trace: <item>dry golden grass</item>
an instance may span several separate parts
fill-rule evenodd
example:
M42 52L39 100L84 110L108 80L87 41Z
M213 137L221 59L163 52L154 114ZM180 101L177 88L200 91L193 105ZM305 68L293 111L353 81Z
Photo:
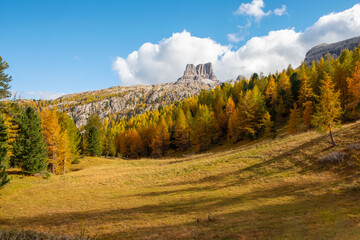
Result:
M95 158L85 158L64 176L53 176L48 180L38 177L23 176L14 169L10 171L12 179L10 183L0 190L0 229L26 229L54 233L78 234L85 227L85 233L93 236L97 235L97 239L360 239L360 189L358 172L345 165L337 166L327 166L318 163L318 158L329 152L342 149L351 143L360 141L360 122L346 125L334 133L339 145L332 149L327 137L312 131L292 136L285 135L273 140L267 139L233 145L219 146L206 153L182 158L128 160Z

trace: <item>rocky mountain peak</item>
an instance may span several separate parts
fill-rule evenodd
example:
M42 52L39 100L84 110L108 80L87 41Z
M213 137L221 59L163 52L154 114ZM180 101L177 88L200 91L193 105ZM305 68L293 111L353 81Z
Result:
M331 44L323 43L312 48L306 53L306 56L304 61L309 65L314 61L318 62L321 58L321 57L325 58L328 52L331 56L336 59L340 56L341 52L345 49L352 50L356 47L358 47L360 43L360 37L355 37L353 38L348 39Z
M207 63L205 64L200 64L195 67L195 65L193 64L187 64L185 69L183 77L179 78L179 80L200 80L207 79L215 81L217 81L217 79L213 71L212 63Z

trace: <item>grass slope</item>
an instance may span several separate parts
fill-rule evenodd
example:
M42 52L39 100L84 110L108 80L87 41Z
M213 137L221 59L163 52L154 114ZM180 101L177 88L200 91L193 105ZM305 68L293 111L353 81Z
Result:
M1 189L0 202L0 228L33 230L45 232L76 234L85 229L86 234L97 235L97 239L360 239L360 192L359 173L344 166L325 166L318 163L319 157L337 149L342 149L351 143L360 141L360 122L346 125L334 133L339 146L331 149L328 137L311 131L294 136L282 136L274 140L262 140L230 146L219 146L210 152L182 158L127 160L96 158L85 158L68 173L64 176L53 176L47 180L37 177L24 177L13 169L11 173L12 181Z

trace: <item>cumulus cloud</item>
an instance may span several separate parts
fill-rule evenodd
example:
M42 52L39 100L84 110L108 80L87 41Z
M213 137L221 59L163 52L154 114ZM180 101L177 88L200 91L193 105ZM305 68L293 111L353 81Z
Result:
M243 46L236 50L232 49L231 47L222 45L209 38L198 38L193 36L188 32L174 33L170 38L164 39L157 44L146 43L125 58L118 57L113 64L113 69L117 71L122 84L127 85L137 84L141 83L148 84L168 82L174 81L182 75L187 63L191 63L195 64L209 62L213 63L215 73L220 80L234 79L241 74L248 77L255 72L262 72L266 74L285 68L290 64L296 67L300 65L305 56L306 52L312 47L323 42L334 42L360 35L360 3L352 8L342 12L336 13L331 13L320 18L315 24L308 28L303 32L297 32L293 29L286 29L270 32L264 36L251 38Z
M48 100L55 99L63 95L65 95L65 93L61 93L45 91L28 91L30 92L25 92L25 97L28 98L35 99L39 99Z
M281 8L277 8L274 10L274 14L278 16L283 16L281 15L287 14L287 9L286 5L282 5L282 6Z
M143 83L147 84L168 82L173 81L178 77L182 76L186 64L191 63L196 64L206 62L215 62L226 52L230 50L230 47L221 45L209 38L200 38L191 36L190 32L184 31L180 33L174 33L170 38L164 39L157 44L145 43L136 51L133 52L125 59L118 56L113 65L113 69L117 71L122 84L125 85L130 85Z
M360 4L356 4L356 5L349 9L342 12L336 13L331 13L322 17L312 26L306 29L304 33L301 37L300 41L304 43L308 46L324 42L330 43L360 35Z
M263 0L254 0L250 3L242 3L239 7L235 13L235 14L240 15L246 15L252 17L253 17L258 21L263 17L268 15L272 12L269 10L268 12L264 12L263 9L265 6Z

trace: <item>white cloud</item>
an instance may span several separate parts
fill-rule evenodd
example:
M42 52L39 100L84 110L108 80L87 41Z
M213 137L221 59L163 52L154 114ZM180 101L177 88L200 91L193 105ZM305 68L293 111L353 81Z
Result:
M248 19L246 24L244 25L238 25L238 28L241 29L247 29L251 27L252 23L250 19Z
M244 39L244 36L248 35L248 30L252 24L253 19L254 20L259 23L262 18L271 14L274 14L278 16L283 16L281 15L287 14L287 9L286 5L282 5L282 7L281 8L277 8L272 11L270 10L266 12L262 9L266 6L265 5L263 0L254 0L250 3L242 3L234 14L237 15L243 15L248 16L247 22L246 25L242 26L238 26L240 30L239 31L238 33L230 33L227 35L228 41L233 43L237 43Z
M257 21L261 20L261 18L270 14L271 12L272 11L264 12L263 9L265 6L263 0L254 0L250 3L242 3L239 7L235 14L240 15L247 15L251 17L254 17Z
M342 12L336 13L331 13L322 17L312 26L306 29L304 33L301 37L301 41L310 47L315 44L326 42L330 43L360 35L360 4L356 4L351 8Z
M312 47L323 42L334 42L360 35L360 3L352 8L339 13L333 13L323 16L312 26L307 29L303 32L297 32L293 29L287 29L269 32L266 36L254 37L247 41L243 46L236 50L232 49L228 46L222 45L208 38L198 38L193 36L188 32L175 33L169 38L163 40L156 44L146 43L141 46L139 50L133 52L126 59L118 57L113 65L113 69L117 71L122 84L129 85L140 83L148 84L168 82L174 81L182 75L187 63L191 63L195 64L209 62L213 63L215 73L220 80L234 79L241 74L248 77L254 72L262 72L265 74L286 68L290 63L296 68L304 58L307 51Z
M251 20L249 19L248 19L246 24L244 25L238 25L239 31L238 33L231 33L227 34L227 38L229 42L233 43L237 43L244 40L247 35L249 34L248 30L252 24Z
M125 59L118 56L113 65L113 69L117 71L122 84L125 85L130 85L143 83L148 84L170 82L175 80L182 75L187 63L192 63L196 64L206 62L216 62L218 58L222 56L225 52L229 51L229 47L223 46L208 38L198 38L193 36L188 32L184 30L182 33L174 33L169 39L164 39L157 44L145 43L136 51L133 52Z
M237 43L244 40L244 37L242 37L238 34L234 33L230 34L227 34L228 41L231 42Z
M274 14L278 16L283 16L281 15L287 14L287 9L286 5L282 5L282 6L281 8L277 8L274 10Z
M65 95L65 93L61 93L45 91L27 91L29 92L25 92L25 94L24 94L26 98L37 99L41 99L46 100L55 99L63 95Z

